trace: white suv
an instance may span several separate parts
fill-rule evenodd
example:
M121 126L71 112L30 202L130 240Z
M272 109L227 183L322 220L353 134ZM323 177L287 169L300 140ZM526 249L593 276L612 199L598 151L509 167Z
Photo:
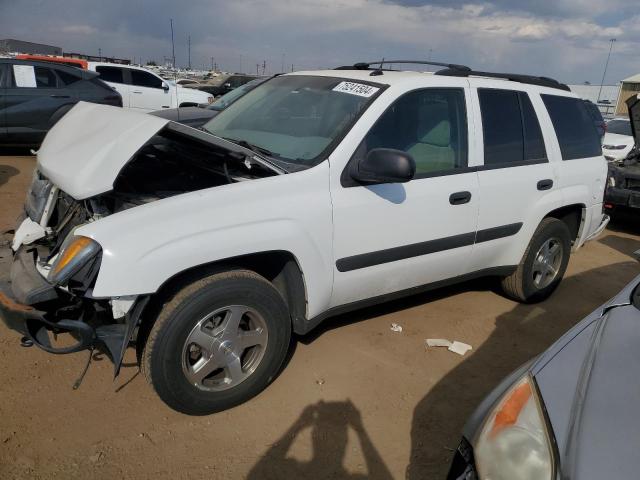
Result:
M354 67L277 76L256 88L198 130L157 117L98 105L79 103L51 130L38 153L38 169L26 203L27 217L15 233L12 283L4 286L0 312L6 323L46 350L67 352L100 346L112 356L117 373L126 346L135 340L143 373L163 400L174 409L191 414L204 414L231 407L257 394L275 378L287 353L292 333L304 334L334 314L473 277L500 276L506 295L523 302L539 301L551 294L563 277L571 252L602 231L609 219L601 211L607 169L597 132L583 102L557 82L546 78L476 72L454 64L435 74L384 70L359 63ZM56 346L46 332L72 332L76 344Z
M185 88L172 82L163 79L150 70L135 66L96 62L88 62L88 69L100 73L100 78L116 90L122 96L123 107L145 112L179 107L196 106L200 104L207 104L213 102L214 97L210 94L198 90Z

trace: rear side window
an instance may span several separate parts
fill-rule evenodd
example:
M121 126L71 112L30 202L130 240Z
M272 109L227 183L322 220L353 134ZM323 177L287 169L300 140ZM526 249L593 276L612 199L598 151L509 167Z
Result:
M121 68L116 67L100 66L96 66L96 72L100 74L100 79L104 81L115 83L124 84L123 71Z
M541 96L551 118L559 142L563 160L596 157L602 154L599 135L592 118L582 100L574 98L543 94Z
M479 89L478 93L480 101L484 140L484 165L518 164L523 162L546 160L546 152L544 142L538 120L528 95L522 92L494 89Z
M131 77L131 83L136 86L146 87L151 88L162 88L162 81L156 76L144 71L130 69Z

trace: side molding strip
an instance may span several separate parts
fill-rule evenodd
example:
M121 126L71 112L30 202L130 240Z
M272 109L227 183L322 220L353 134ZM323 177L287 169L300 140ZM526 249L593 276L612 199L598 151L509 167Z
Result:
M515 223L452 236L428 241L361 254L343 258L336 261L336 267L339 272L345 272L424 255L462 247L506 237L517 234L522 227L522 223Z

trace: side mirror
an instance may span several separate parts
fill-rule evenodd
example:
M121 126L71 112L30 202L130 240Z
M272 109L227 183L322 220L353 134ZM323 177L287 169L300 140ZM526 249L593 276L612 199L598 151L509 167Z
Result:
M168 92L170 88L168 84L166 82L162 82L162 86L161 88L166 92Z
M416 167L415 162L411 155L403 151L393 149L379 148L369 151L366 157L360 159L353 168L349 175L360 184L406 183L414 177Z

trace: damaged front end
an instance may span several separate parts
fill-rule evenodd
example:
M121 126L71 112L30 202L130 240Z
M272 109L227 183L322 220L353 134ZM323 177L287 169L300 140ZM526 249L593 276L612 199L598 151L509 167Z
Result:
M74 233L78 228L119 212L181 194L285 173L279 167L249 149L196 130L152 117L94 105L79 104L51 130L38 154L38 166L28 193L22 218L12 241L13 258L9 282L0 283L0 317L10 328L19 332L46 352L62 354L97 348L105 352L114 362L114 374L117 375L126 349L133 338L151 294L104 298L94 297L93 292L104 252L97 240ZM102 122L111 135L120 136L120 142L99 143L102 138L93 138L94 150L82 129L82 123L94 130L96 121ZM101 116L90 124L97 112Z

